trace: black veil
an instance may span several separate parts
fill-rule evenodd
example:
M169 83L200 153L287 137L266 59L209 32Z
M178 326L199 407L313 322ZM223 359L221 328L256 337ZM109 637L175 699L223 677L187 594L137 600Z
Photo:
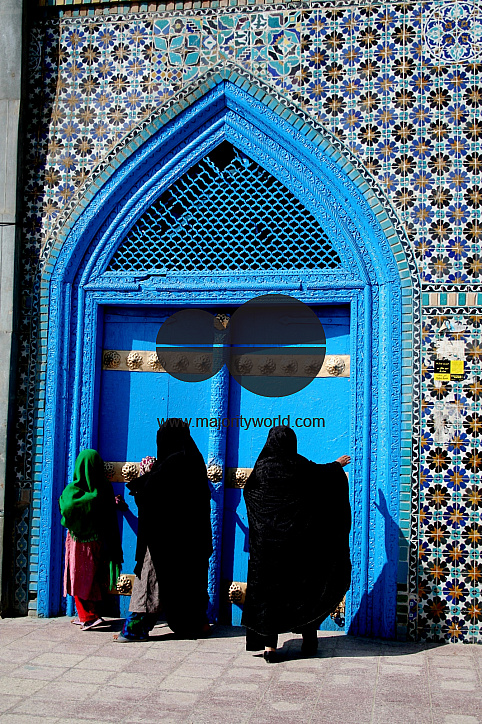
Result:
M136 574L140 576L147 546L149 549L158 580L163 609L169 625L176 632L188 635L199 630L206 621L208 564L212 549L212 536L210 516L210 490L203 458L190 434L188 424L177 418L170 418L163 423L157 434L157 459L151 471L131 482L127 487L135 497L139 514L138 537L136 553Z
M281 426L272 429L244 489L249 525L250 551L246 599L242 623L248 628L264 636L297 629L312 623L320 623L341 601L350 584L351 572L349 541L351 518L347 478L339 462L322 465L315 464L297 453L296 433L290 428Z

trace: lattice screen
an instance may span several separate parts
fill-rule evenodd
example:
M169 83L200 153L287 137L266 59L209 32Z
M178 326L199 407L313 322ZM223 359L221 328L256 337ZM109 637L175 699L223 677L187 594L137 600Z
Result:
M317 221L291 193L286 187L255 162L224 142L221 146L193 167L175 183L140 217L119 248L110 263L108 271L130 271L153 270L203 272L212 271L310 270L322 268L335 268L342 264L339 257Z

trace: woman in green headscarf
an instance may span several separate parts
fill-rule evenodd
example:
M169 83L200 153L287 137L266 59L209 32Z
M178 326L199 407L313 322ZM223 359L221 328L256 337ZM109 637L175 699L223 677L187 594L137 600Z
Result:
M79 618L72 623L79 623L84 631L101 624L103 620L99 614L99 604L104 593L115 586L123 559L116 513L116 501L111 484L105 478L103 460L95 450L88 449L81 451L76 460L73 480L64 490L59 500L60 511L62 516L61 522L68 530L65 553L64 596L70 594L74 597Z

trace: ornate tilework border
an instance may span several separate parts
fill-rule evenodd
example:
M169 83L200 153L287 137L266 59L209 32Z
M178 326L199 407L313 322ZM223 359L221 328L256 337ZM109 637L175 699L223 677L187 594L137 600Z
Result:
M423 433L421 439L421 460L418 557L419 579L418 604L418 635L424 641L481 642L482 604L480 582L482 575L482 561L480 550L482 535L481 515L482 507L482 461L480 442L482 416L481 412L482 306L433 305L424 308L422 333L425 341L423 359ZM457 381L433 381L434 363L442 355L446 358L464 359L464 379Z
M443 306L468 308L474 305L482 306L482 293L474 291L470 292L438 291L436 292L432 291L428 292L424 286L422 289L422 304L425 313L425 307L434 307Z

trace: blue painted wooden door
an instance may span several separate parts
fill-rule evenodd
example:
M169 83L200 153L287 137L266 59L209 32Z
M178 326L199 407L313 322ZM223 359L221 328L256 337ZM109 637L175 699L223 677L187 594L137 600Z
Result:
M226 468L252 468L267 438L270 420L288 422L295 431L298 439L298 451L304 456L318 463L331 462L341 455L350 453L350 378L345 376L316 377L306 388L290 396L278 398L258 396L244 389L231 379L229 393L229 417L240 415L253 421L248 429L230 428L228 434ZM246 510L241 489L226 488L223 533L222 577L226 580L245 582L247 577L249 541ZM350 325L349 308L345 306L323 306L315 309L323 325L326 336L326 357L350 355ZM239 606L232 604L230 614L233 624L240 624L242 610ZM340 630L329 618L321 628ZM320 510L320 527L327 511Z
M193 384L182 382L167 374L149 370L146 353L141 368L131 370L124 363L127 351L155 353L157 333L162 323L176 309L133 309L118 308L106 310L104 317L103 350L121 352L121 365L102 370L99 395L98 448L104 461L120 463L130 462L138 463L146 456L156 456L156 436L158 428L158 418L176 417L187 418L194 414L209 415L210 403L210 380ZM114 492L123 494L129 506L129 511L119 516L124 556L123 572L130 573L134 571L137 528L137 510L133 497L129 494L121 477L117 472L113 484ZM194 428L191 434L206 460L209 430L203 428ZM125 615L130 599L121 595L120 600L121 615ZM172 515L178 515L182 523L182 511L173 511Z
M167 374L149 370L147 356L155 352L157 335L160 324L177 309L140 309L116 308L106 310L104 315L103 350L117 352L123 358L117 366L103 368L100 383L98 415L98 449L104 460L118 463L138 462L147 455L156 456L156 437L158 418L177 417L192 419L191 428L192 435L207 463L209 428L195 424L195 418L210 417L212 380L193 383L180 381ZM224 392L228 399L228 418L253 418L249 428L230 427L227 432L225 468L252 468L268 434L270 420L287 418L297 434L300 453L317 462L330 462L340 455L350 451L350 379L344 376L316 377L303 391L283 398L265 397L253 394L228 377ZM226 487L221 564L221 576L224 581L247 581L248 537L246 511L241 490ZM325 330L327 356L350 355L349 308L344 306L325 306L315 308ZM124 572L133 573L137 527L137 511L132 496L126 494L130 510L120 520L124 553ZM224 598L222 609L236 625L240 622L241 610L237 605L230 606ZM127 366L125 360L128 351L138 351L144 358L141 367ZM125 493L124 486L117 475L114 487L116 493ZM128 597L121 597L121 615L125 614L129 601ZM182 521L182 510L173 513ZM320 510L320 526L326 512Z

